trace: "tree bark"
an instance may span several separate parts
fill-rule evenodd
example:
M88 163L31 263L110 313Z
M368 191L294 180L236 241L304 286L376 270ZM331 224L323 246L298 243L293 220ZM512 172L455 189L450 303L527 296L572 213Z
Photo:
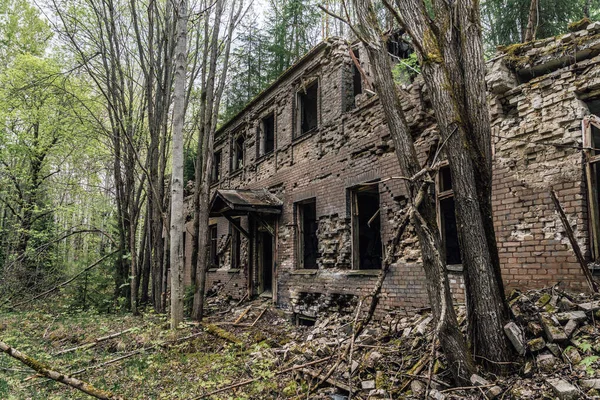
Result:
M531 0L529 13L528 16L528 21L525 33L523 38L523 42L529 42L535 40L537 28L538 20L539 16L538 15L538 9L539 5L538 0Z
M429 194L429 190L420 190L421 185L429 185L433 182L429 174L424 174L420 180L410 181L406 184L409 198L413 205L418 204L413 219L421 250L429 298L433 315L437 323L440 343L449 362L457 382L466 383L474 370L473 364L463 337L459 330L451 296L443 255L440 236L437 228L435 203ZM398 160L403 174L409 177L415 176L421 169L414 145L395 86L391 72L390 58L387 52L372 4L369 0L354 0L354 4L360 23L357 29L366 48L373 69L374 85L384 111L395 147ZM417 199L418 195L424 198Z
M183 248L183 236L185 220L184 215L183 190L183 170L184 164L183 131L185 116L185 96L187 64L187 15L188 9L187 0L180 0L177 6L177 42L176 55L173 118L172 178L171 191L172 195L171 206L170 255L171 283L171 328L175 330L183 320L184 309L183 305L184 295L183 281L184 277Z
M504 292L492 218L491 195L492 172L491 165L491 131L487 107L485 85L485 71L478 3L470 0L459 0L453 6L442 0L433 1L435 21L429 18L424 4L421 0L402 1L396 0L399 12L395 14L412 38L421 60L423 77L431 95L432 104L443 141L447 143L445 152L450 165L454 192L457 226L463 264L468 308L469 336L475 358L491 361L488 365L492 369L512 358L512 349L502 329L509 318Z

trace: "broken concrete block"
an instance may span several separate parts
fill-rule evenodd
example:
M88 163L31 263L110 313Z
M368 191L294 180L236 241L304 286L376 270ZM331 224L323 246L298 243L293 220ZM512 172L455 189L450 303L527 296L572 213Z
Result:
M491 383L482 377L476 374L472 374L470 378L470 381L473 386L486 386L490 384Z
M351 370L350 368L352 375L359 366L359 363L357 361L353 360L351 366Z
M547 380L548 384L550 385L554 392L557 397L562 400L569 400L578 398L579 392L577 388L565 380L556 378L552 378Z
M528 331L533 335L536 336L536 337L541 335L543 331L541 325L535 322L529 322L527 326Z
M503 389L499 386L498 387L497 385L492 387L487 391L486 395L489 399L493 399L497 397L501 394L503 393Z
M428 396L436 400L445 400L446 396L446 395L435 389L431 389Z
M566 312L561 312L556 314L556 317L560 323L563 323L570 320L575 320L573 321L579 322L584 320L588 318L587 317L584 311L570 311Z
M568 340L567 336L560 325L556 325L552 319L546 315L542 317L542 323L547 340L551 342L558 342Z
M368 356L366 361L366 365L370 368L373 368L382 357L382 354L376 351L372 351Z
M600 30L600 22L597 21L590 24L586 27L586 30L590 32L594 32L598 30Z
M565 297L559 301L559 309L562 311L567 311L575 309L578 306L567 298Z
M597 310L600 310L600 301L592 301L594 302L582 303L578 305L580 309L586 312L593 312ZM595 22L594 24L600 23L600 22Z
M375 380L369 380L365 381L362 381L361 384L361 388L364 390L368 390L375 389Z
M423 335L426 333L426 329L428 325L431 321L432 320L432 316L429 316L426 318L418 324L416 328L416 332L421 335Z
M410 385L411 386L411 390L414 396L421 397L424 393L426 388L424 384L421 382L417 380L413 380Z
M539 368L543 371L550 372L555 366L557 362L557 361L556 357L552 354L546 353L545 354L541 354L537 356L536 361Z
M520 327L512 321L504 326L505 333L517 351L521 355L525 355L525 349L524 336L522 331Z
M579 325L579 322L575 320L569 320L565 327L564 328L565 335L569 338L573 335L574 331L576 330Z
M561 351L560 346L554 343L547 343L546 346L552 353L553 355L557 357L561 357L562 352Z
M545 341L543 338L539 337L531 340L527 342L527 348L532 352L536 352L542 350L546 345Z
M600 379L583 379L585 380L580 380L579 382L581 386L587 389L600 389Z
M572 346L568 346L563 352L563 356L564 360L573 364L579 364L582 358L578 350L574 347Z

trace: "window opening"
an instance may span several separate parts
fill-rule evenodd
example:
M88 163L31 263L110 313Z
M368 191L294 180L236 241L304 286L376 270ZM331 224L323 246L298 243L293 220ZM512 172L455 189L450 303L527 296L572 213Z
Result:
M272 291L273 272L272 268L273 264L273 238L269 232L261 232L262 248L262 275L263 291L268 292Z
M297 96L298 100L298 107L300 130L299 128L300 135L304 134L312 130L317 128L318 124L318 80L316 80L304 90L299 91Z
M353 95L354 97L362 93L362 80L361 73L359 69L356 64L360 59L358 50L354 50L353 52L355 56L357 62L353 62L352 66L353 76Z
M273 152L275 144L275 121L274 114L272 113L266 117L262 119L262 131L263 135L262 138L263 146L263 150L262 154L268 154Z
M584 137L583 139L585 151L585 164L588 192L588 201L591 238L592 256L594 260L600 259L600 216L599 212L600 208L600 151L594 150L600 148L600 119L594 115L584 120Z
M353 269L380 269L382 265L382 251L379 189L377 184L359 186L351 191L352 234L353 238Z
M296 208L298 231L297 242L299 268L310 269L317 269L318 247L318 238L317 233L318 223L316 215L316 199L313 199L296 204Z
M209 259L212 267L218 268L219 266L219 261L217 247L217 225L211 225L210 227L209 225L210 249L210 259Z
M235 269L239 269L241 266L241 240L240 233L231 222L230 224L231 238L231 268ZM237 219L238 224L241 222Z
M221 163L222 159L221 155L222 155L221 151L218 151L214 153L213 164L213 172L212 176L213 182L217 182L220 181L221 177Z
M440 231L445 252L447 265L457 265L462 263L461 255L458 237L455 209L454 195L452 185L451 175L449 166L445 165L440 168L438 174L438 191L437 198L438 214Z
M233 171L235 171L244 168L245 140L242 134L236 138L234 143L233 160Z

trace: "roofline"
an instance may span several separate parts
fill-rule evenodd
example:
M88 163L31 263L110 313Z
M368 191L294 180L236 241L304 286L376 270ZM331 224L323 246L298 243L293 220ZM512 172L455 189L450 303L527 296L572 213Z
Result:
M333 39L340 39L337 37L331 37L322 41L310 50L281 74L268 86L260 92L243 107L242 109L215 131L215 137L222 131L223 131L231 125L260 100L262 99L282 81L290 75L313 56L330 45Z

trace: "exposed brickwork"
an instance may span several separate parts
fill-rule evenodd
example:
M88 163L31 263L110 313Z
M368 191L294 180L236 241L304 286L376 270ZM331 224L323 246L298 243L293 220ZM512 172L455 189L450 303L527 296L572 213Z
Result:
M406 201L404 184L401 175L383 113L377 99L367 94L356 96L357 107L347 112L351 87L348 83L350 60L347 45L334 39L317 48L256 99L237 117L217 132L214 149L222 152L222 179L213 188L250 189L268 189L283 201L282 215L269 221L275 229L275 300L280 307L309 315L315 312L306 299L322 298L334 305L341 295L363 296L370 293L377 280L377 271L352 270L352 232L348 189L367 182L379 181L381 234L384 247L391 241L394 225ZM582 250L590 257L586 189L582 151L576 147L582 144L581 118L589 112L580 95L600 89L600 57L595 57L548 72L540 69L541 76L520 84L510 62L501 58L491 63L488 78L490 110L494 139L494 172L493 193L494 217L503 274L507 287L531 288L552 285L558 282L575 289L584 288L580 270L550 199L549 188L554 188L572 224ZM405 235L395 261L383 287L379 312L426 307L427 298L417 241L410 228ZM220 288L238 299L245 294L249 278L254 295L258 293L261 279L259 272L258 239L243 242L243 264L239 271L230 271L230 226L223 217L217 221L221 254L219 269L209 271L207 287L219 282L226 285ZM421 80L399 91L422 161L438 137ZM297 225L294 204L315 197L318 223L319 253L318 270L298 270L296 256ZM295 93L316 79L319 86L318 129L300 136ZM261 119L271 113L275 115L275 149L271 154L261 155ZM232 144L238 135L244 135L245 153L244 168L232 172ZM453 293L458 301L464 301L464 288L461 272L452 272L450 276ZM243 227L254 234L260 226L243 216ZM527 51L529 63L534 66L539 47ZM360 61L368 72L364 57ZM564 148L547 144L560 143Z

